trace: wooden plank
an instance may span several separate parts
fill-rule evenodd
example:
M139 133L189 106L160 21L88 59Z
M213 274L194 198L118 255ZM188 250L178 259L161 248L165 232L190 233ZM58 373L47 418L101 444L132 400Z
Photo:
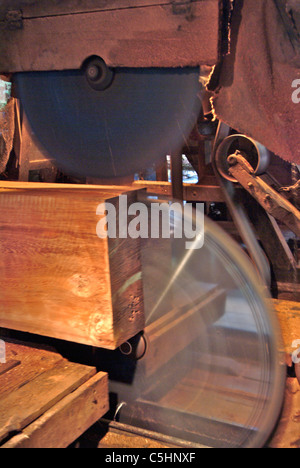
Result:
M2 49L0 60L0 70L7 72L73 69L79 69L87 58L93 55L97 55L103 58L110 67L174 67L206 65L213 65L217 62L219 53L219 0L196 0L181 14L175 13L173 1L166 4L159 3L132 8L118 8L110 10L56 15L43 18L24 18L22 29L10 29L5 22L0 25L0 38ZM25 50L22 44L26 44Z
M35 345L21 343L21 342L5 337L3 337L5 344L6 358L7 364L19 362L19 364L12 367L0 375L0 398L3 398L16 390L46 371L52 368L62 360L62 356L53 349L49 347L43 347Z
M128 204L136 201L137 193L132 188L83 186L65 186L58 184L37 184L5 183L0 185L0 286L3 292L0 305L0 326L80 343L114 349L144 328L143 300L140 257L140 239L100 239L95 231L100 220L97 209L100 203L113 203L118 214L119 194L127 195Z
M45 0L1 0L0 11L0 21L4 21L6 16L6 12L10 10L17 10L21 9L24 18L29 18L49 16L60 15L75 14L93 11L100 11L121 9L128 8L134 8L157 5L159 4L163 5L171 3L171 0L83 0L65 0L61 2Z
M107 374L103 373L98 373L77 389L72 393L64 398L34 422L25 428L21 433L14 437L1 447L3 448L65 448L80 436L107 412L109 408L108 393L108 381Z
M40 416L63 398L88 380L96 373L96 369L86 366L75 364L64 360L53 368L37 377L9 395L0 400L0 441L7 437L11 432L20 431Z
M20 365L20 361L14 360L10 360L4 364L0 364L0 376L5 373L17 366Z

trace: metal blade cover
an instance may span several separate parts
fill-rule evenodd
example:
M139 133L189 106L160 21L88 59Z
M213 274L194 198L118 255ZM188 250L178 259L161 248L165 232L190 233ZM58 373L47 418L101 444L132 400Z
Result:
M15 78L17 92L33 132L48 155L56 160L58 168L67 174L83 177L109 178L130 175L148 168L168 155L180 150L197 120L201 106L201 96L202 90L199 80L199 68L165 69L129 69L122 68L114 70L113 82L104 90L94 89L88 81L84 70L18 73Z

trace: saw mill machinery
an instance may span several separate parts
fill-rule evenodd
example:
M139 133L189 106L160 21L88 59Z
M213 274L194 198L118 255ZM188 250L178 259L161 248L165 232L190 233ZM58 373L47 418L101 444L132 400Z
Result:
M0 0L0 16L0 186L0 325L5 337L24 332L43 340L53 339L60 352L69 359L94 363L108 378L109 407L102 415L114 424L147 437L151 434L175 447L260 447L284 444L299 447L299 385L300 299L298 246L300 235L299 188L300 142L300 8L297 0ZM116 235L99 236L99 219L114 206ZM155 206L167 214L169 236L151 230ZM182 154L197 175L197 184L182 183ZM0 444L24 428L11 423L8 430L0 432ZM196 231L200 202L204 206L203 229ZM127 229L132 222L140 226L139 235L129 237ZM141 235L142 211L148 222L148 234ZM292 304L292 314L282 316L282 304ZM188 224L191 228L180 235L177 229ZM133 212L129 207L142 205L146 209Z

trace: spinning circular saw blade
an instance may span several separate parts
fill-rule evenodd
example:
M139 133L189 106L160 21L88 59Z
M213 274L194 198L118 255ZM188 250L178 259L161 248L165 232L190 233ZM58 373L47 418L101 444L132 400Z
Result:
M258 281L256 271L242 250L222 231L206 218L203 247L186 250L185 239L173 239L145 240L142 251L144 298L146 309L146 327L142 334L112 353L109 366L111 400L116 402L115 419L121 423L174 438L174 443L189 447L205 446L221 448L226 447L263 447L273 431L281 409L284 395L285 371L279 328L270 301ZM172 220L181 223L181 213L176 212Z
M146 169L168 155L180 150L197 120L201 106L201 88L198 68L168 69L116 69L112 71L108 69L104 80L99 80L96 76L104 74L101 59L94 59L81 70L45 72L21 73L15 75L18 94L34 134L51 158L55 159L58 167L68 174L84 177L109 178L127 176Z

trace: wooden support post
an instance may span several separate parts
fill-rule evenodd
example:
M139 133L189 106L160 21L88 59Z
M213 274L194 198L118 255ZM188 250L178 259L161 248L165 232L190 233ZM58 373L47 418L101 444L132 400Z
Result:
M171 171L172 191L172 195L174 200L182 201L183 199L183 175L182 156L180 152L179 154L175 154L171 155Z

